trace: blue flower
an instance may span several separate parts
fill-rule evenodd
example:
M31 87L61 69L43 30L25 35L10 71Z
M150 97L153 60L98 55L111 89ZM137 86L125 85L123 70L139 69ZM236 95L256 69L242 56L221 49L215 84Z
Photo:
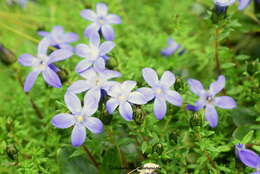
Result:
M128 121L132 120L133 118L133 111L131 105L131 104L135 104L140 105L144 104L147 102L144 96L141 92L136 91L132 92L136 85L136 82L134 81L128 80L121 83L116 84L108 91L108 95L112 97L107 101L106 105L108 113L112 114L117 107L119 106L119 112L124 119Z
M224 96L216 97L214 96L218 93L224 88L225 84L225 77L222 75L218 77L217 81L214 82L210 84L209 90L205 90L200 82L200 81L193 79L189 79L188 82L191 91L198 96L199 96L199 100L195 103L195 106L190 105L186 105L188 110L197 111L204 107L205 107L205 116L211 127L216 127L218 122L218 115L215 109L215 106L217 106L224 109L232 109L236 107L236 103L232 98L228 96Z
M257 172L251 173L252 174L260 174L260 156L258 155L253 151L249 150L245 148L245 145L241 144L237 144L235 148L237 157L239 158L241 162L245 164L246 166L257 169Z
M53 117L51 121L52 125L58 128L63 128L61 129L68 128L74 125L71 136L71 141L72 145L76 147L79 146L84 143L86 136L86 132L85 128L89 129L92 133L97 134L102 132L103 130L103 125L101 121L97 118L91 116L97 111L98 107L97 101L91 96L86 95L84 98L84 105L82 108L81 103L81 102L78 97L74 94L67 92L64 97L67 106L71 113L72 114L66 113L62 113L57 115Z
M227 8L233 4L236 0L214 0L215 4L215 11L217 15L226 14Z
M121 22L121 18L118 16L114 14L108 14L108 10L107 6L103 3L97 3L96 8L96 14L94 11L87 9L81 11L81 16L87 20L94 22L91 24L86 28L84 33L86 37L90 37L93 32L98 33L96 32L101 31L102 34L106 40L114 40L114 31L112 27L109 25L114 24L120 24Z
M168 38L167 47L162 50L161 53L161 54L165 56L169 56L173 54L178 51L181 47L180 45L171 38Z
M43 37L48 37L50 41L50 45L55 47L59 49L61 48L65 48L68 49L73 50L72 46L70 45L69 44L78 40L79 38L77 34L72 32L65 33L63 27L59 26L54 26L51 32L41 31L38 32L39 35Z
M76 47L76 54L81 57L85 58L85 60L83 60L77 64L76 68L76 72L81 73L92 67L92 64L95 68L95 66L99 66L100 63L101 65L105 63L105 59L107 59L106 54L110 52L114 47L115 46L114 42L110 41L107 41L103 42L100 46L100 37L98 33L92 33L90 37L90 41L89 45L83 44L78 44Z
M79 74L80 76L84 78L84 80L79 80L73 83L68 89L68 91L69 91L76 94L79 93L86 91L89 91L86 93L91 93L96 99L99 103L99 101L101 97L102 90L103 90L107 93L114 85L118 83L119 82L112 81L109 79L120 77L121 75L119 72L106 69L104 64L100 64L99 67L95 67L88 70L84 72Z
M38 46L38 53L36 57L29 54L24 54L19 57L19 63L23 65L24 66L31 66L32 68L32 72L30 72L25 81L24 86L24 91L28 92L32 87L34 84L36 79L41 72L42 74L44 79L49 85L59 89L62 85L58 75L55 73L59 70L58 69L53 63L63 60L64 60L72 56L73 53L69 50L65 49L61 49L53 51L48 57L47 52L49 45L50 47L50 42L48 38L43 38L45 39L41 40Z
M175 80L175 75L169 71L165 71L160 80L158 78L157 74L153 69L149 68L144 68L142 71L143 77L147 83L152 87L150 88L144 87L137 90L140 92L144 95L147 101L154 99L154 113L158 120L160 120L165 116L167 108L166 101L167 101L176 106L181 106L182 104L182 98L179 93L175 91L170 89L171 86L174 85L176 78Z

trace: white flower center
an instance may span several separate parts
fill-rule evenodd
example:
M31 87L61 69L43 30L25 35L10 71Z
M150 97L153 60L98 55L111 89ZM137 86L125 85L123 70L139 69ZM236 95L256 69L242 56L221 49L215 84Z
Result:
M159 95L162 93L162 89L160 88L156 88L155 91L156 94Z
M119 101L122 102L126 101L126 96L122 95L121 94L118 98Z
M92 46L90 50L90 55L92 59L97 59L99 56L99 49L96 47Z
M76 121L80 123L84 121L84 117L80 115L79 115L77 116L76 117Z
M98 19L98 23L101 25L105 24L105 18L102 16L101 15Z
M40 55L36 58L38 59L35 59L33 65L34 63L34 67L38 70L42 70L41 71L45 69L48 65L49 57L45 55Z

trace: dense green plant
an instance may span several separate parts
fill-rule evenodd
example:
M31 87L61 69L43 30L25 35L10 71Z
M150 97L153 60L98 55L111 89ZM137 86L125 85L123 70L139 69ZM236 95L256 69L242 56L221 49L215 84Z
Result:
M157 70L160 76L166 70L174 72L177 78L174 89L182 95L184 103L181 108L169 105L166 116L160 121L155 118L152 109L152 102L140 107L134 107L134 121L128 122L122 119L117 111L110 116L102 105L95 116L102 120L105 128L104 133L96 135L89 134L83 146L75 148L70 145L70 129L60 130L53 127L50 122L52 117L59 113L68 112L63 100L67 87L80 78L73 69L80 60L76 55L66 61L57 64L63 71L63 88L49 88L40 77L30 93L23 92L23 81L29 70L21 66L17 62L13 63L13 54L1 51L0 78L0 139L0 173L63 173L68 174L77 173L127 173L147 163L154 163L160 166L158 173L193 173L198 174L217 173L249 173L255 170L245 167L235 156L235 144L242 143L260 154L260 105L259 101L260 95L259 84L260 80L259 47L260 19L258 14L254 12L254 4L243 11L238 11L236 5L230 6L225 17L214 20L214 3L210 0L201 1L187 0L121 0L103 0L109 7L110 11L122 17L122 24L115 26L116 34L115 40L116 46L110 55L109 67L122 73L121 81L130 79L138 81L138 87L146 86L140 71L147 66ZM34 53L40 38L37 34L38 30L49 30L56 25L62 25L67 31L72 31L80 35L80 40L75 44L89 41L82 35L87 23L78 13L85 8L94 8L98 1L92 0L40 0L36 2L29 2L23 10L17 6L7 6L4 0L0 3L0 32L1 44L18 56L26 52ZM199 79L206 87L221 74L227 78L225 89L222 93L233 97L237 103L237 108L233 110L218 110L219 118L219 125L215 128L211 128L205 120L203 111L192 112L185 109L185 104L192 104L198 99L188 88L187 78ZM166 58L160 54L160 50L165 46L168 36L172 36L186 51L181 57L176 54Z

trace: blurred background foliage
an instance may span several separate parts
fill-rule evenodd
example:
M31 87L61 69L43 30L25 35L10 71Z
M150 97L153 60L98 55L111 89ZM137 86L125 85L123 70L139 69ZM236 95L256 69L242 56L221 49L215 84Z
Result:
M146 163L151 162L158 164L161 168L157 173L182 174L216 174L221 173L234 174L241 174L254 172L236 159L234 151L234 144L241 142L260 154L260 92L259 88L260 74L260 21L259 14L255 13L253 3L243 11L237 11L237 4L228 9L228 17L218 24L213 24L211 20L213 1L209 0L103 0L109 7L109 12L122 16L123 24L114 26L116 32L115 47L110 55L109 67L122 73L121 81L129 79L138 81L139 87L146 85L142 78L141 73L142 68L147 67L153 68L161 74L166 70L172 71L178 78L174 88L184 97L185 104L194 102L196 98L188 89L186 78L193 78L201 80L206 87L218 76L215 66L215 56L219 56L221 64L221 74L225 75L227 82L225 89L222 93L231 96L237 101L238 107L233 110L218 110L219 116L219 125L214 129L210 128L204 120L203 112L193 113L184 109L185 106L178 108L170 105L166 117L160 121L156 120L152 112L152 103L135 109L135 121L129 122L122 119L118 113L108 116L102 109L94 115L101 118L105 126L105 132L99 135L87 134L85 145L93 155L99 165L98 169L86 154L86 148L73 148L70 144L70 129L60 130L53 127L50 123L51 118L57 113L68 112L63 101L64 94L68 86L74 81L80 78L74 70L76 65L81 59L75 56L57 65L67 71L66 80L61 89L55 89L47 86L41 78L37 80L35 85L28 95L23 92L22 85L29 69L18 64L7 65L3 60L0 65L0 174L14 174L58 173L67 174L126 173ZM54 25L62 25L66 31L75 32L80 35L80 39L76 44L89 42L83 35L84 28L90 23L80 17L80 11L87 7L95 10L96 0L41 0L29 1L24 9L16 5L8 6L5 0L0 0L0 41L3 46L18 56L24 53L36 54L37 43L41 39L37 34L38 30L51 30ZM181 57L175 54L167 58L160 55L160 51L166 44L168 36L172 37L187 50ZM129 169L126 170L112 169L121 167Z

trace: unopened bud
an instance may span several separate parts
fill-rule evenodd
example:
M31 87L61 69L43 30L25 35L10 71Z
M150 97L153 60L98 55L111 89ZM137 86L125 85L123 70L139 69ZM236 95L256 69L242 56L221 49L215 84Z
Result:
M0 44L0 57L1 61L7 65L10 65L16 62L17 58L13 52L5 47L3 46L5 45Z

